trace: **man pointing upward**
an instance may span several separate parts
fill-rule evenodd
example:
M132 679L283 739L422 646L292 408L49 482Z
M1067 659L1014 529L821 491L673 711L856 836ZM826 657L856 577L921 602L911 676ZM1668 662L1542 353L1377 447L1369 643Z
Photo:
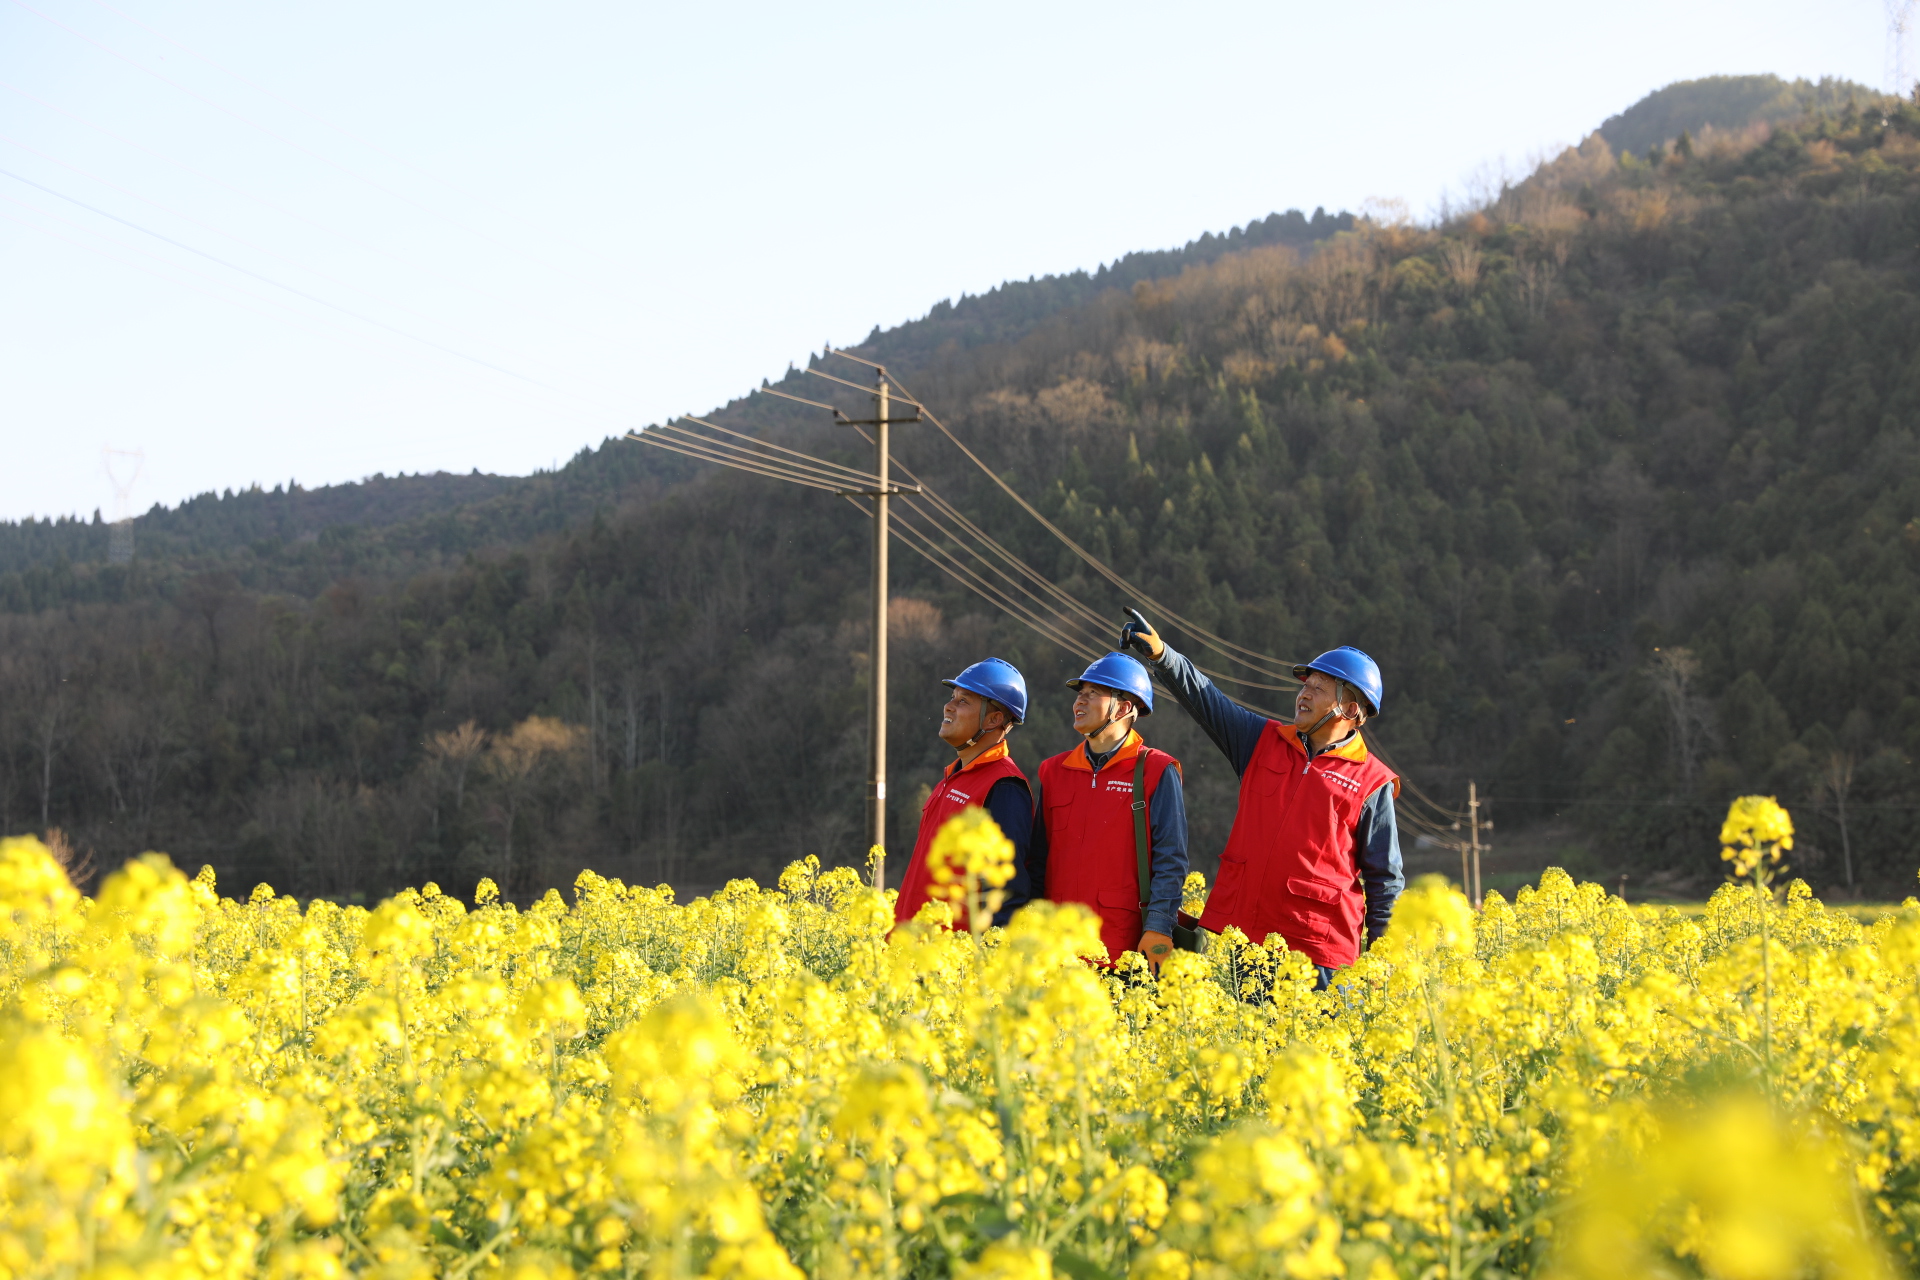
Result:
M1377 663L1358 649L1343 645L1293 669L1302 682L1291 726L1261 715L1232 702L1135 612L1121 641L1149 658L1165 686L1226 755L1240 778L1239 804L1201 925L1215 933L1232 924L1257 944L1276 932L1315 963L1323 989L1336 969L1352 964L1364 945L1384 934L1404 883L1394 804L1399 779L1369 751L1357 729L1380 710L1383 688Z

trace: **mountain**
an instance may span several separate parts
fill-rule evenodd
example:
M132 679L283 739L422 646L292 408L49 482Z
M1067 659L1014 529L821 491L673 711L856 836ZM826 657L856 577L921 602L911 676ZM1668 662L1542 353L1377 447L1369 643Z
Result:
M309 489L288 485L200 495L173 508L157 506L133 521L142 560L150 565L206 564L229 557L270 558L284 546L358 539L370 531L406 526L384 540L376 557L383 572L402 570L413 553L457 554L562 528L640 483L633 450L620 448L598 457L589 450L560 471L525 477L436 474L373 476L360 482ZM1310 217L1294 209L1191 241L1179 249L1131 253L1097 269L1005 283L985 294L940 302L926 317L869 337L870 348L907 367L923 364L935 352L1017 340L1053 315L1115 289L1170 276L1236 251L1273 245L1304 249L1354 227L1354 215L1316 209ZM50 589L45 583L74 566L108 561L108 528L96 510L91 521L74 517L0 523L0 606L13 611L43 607L57 599L91 598L85 588ZM338 572L342 558L321 551L293 556L300 565Z
M1311 244L1191 245L1132 278L1014 285L871 338L855 354L886 362L1012 490L1162 608L1173 643L1248 681L1232 689L1259 706L1286 696L1201 641L1201 629L1287 662L1351 642L1382 660L1388 701L1369 734L1405 776L1408 835L1445 825L1472 780L1492 798L1507 842L1549 829L1670 888L1717 881L1716 822L1732 794L1776 793L1797 815L1796 868L1817 884L1903 892L1914 872L1906 821L1920 801L1920 444L1911 425L1920 402L1920 106L1884 98L1701 135L1655 156L1590 136L1484 207L1434 227L1361 222ZM614 441L478 502L308 542L269 539L129 566L40 562L0 582L0 801L8 830L62 826L102 864L154 845L239 883L350 897L432 877L460 890L487 873L524 898L586 866L629 879L707 887L805 855L859 862L868 521L833 496ZM901 851L943 750L933 736L943 676L990 652L1022 665L1036 698L1015 753L1025 765L1071 744L1062 687L1076 660L974 593L1001 580L954 578L902 541L894 557L891 833ZM1110 584L924 423L894 432L901 460L1020 559L1116 624L1135 593ZM1198 864L1218 856L1238 780L1180 712L1167 710L1147 728L1186 764ZM813 410L757 394L716 411L720 424L857 468L864 448ZM776 386L820 399L832 386L796 369Z
M1644 157L1650 149L1674 143L1684 132L1696 136L1709 129L1727 131L1833 113L1849 107L1862 108L1879 101L1882 95L1864 86L1839 78L1789 81L1770 75L1716 76L1675 83L1648 95L1620 114L1607 119L1597 132L1615 152L1632 152Z

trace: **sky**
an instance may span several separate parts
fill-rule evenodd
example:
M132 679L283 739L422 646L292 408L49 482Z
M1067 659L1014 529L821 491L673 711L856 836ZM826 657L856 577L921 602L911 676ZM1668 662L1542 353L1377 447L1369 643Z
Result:
M1580 137L1649 91L1682 78L1758 72L1883 84L1888 44L1879 0L1616 0L1604 8L1514 0L1429 4L1164 3L772 4L332 0L324 5L231 0L0 0L0 519L116 512L118 471L135 512L212 490L441 470L529 474L632 427L714 407L821 349L918 316L939 300L1168 246L1279 211L1401 199L1417 215Z

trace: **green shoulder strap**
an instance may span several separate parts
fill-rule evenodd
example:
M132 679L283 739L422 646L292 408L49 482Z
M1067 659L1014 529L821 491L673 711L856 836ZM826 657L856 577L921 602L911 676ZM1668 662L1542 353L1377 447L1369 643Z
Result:
M1144 778L1148 751L1143 743L1137 756L1132 785L1132 801L1137 863L1138 888L1144 914L1151 901L1150 876L1151 855L1148 838L1147 805L1144 790Z

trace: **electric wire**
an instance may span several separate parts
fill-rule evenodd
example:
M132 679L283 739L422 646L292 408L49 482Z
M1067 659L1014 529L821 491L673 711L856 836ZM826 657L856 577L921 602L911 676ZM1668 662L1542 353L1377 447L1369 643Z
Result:
M584 284L591 284L528 253L525 249L506 244L442 212L429 208L351 168L329 159L239 112L214 101L132 57L71 27L23 0L11 0L15 5L88 44L168 85L191 98L260 132L266 136L431 217L436 218L496 247L531 261L547 270Z
M845 415L834 405L802 397L768 386L753 389L757 393L770 395L814 407L828 410L836 416L836 422L845 419Z
M61 200L187 252L318 305L465 361L564 396L570 393L539 380L384 322L282 282L112 213L8 170L0 169L0 174Z
M1007 606L1004 598L998 598L982 585L975 575L966 575L951 556L941 559L932 543L923 541L917 530L907 529L903 537L902 528L890 520L890 532L917 554L989 603L999 607L1046 639L1067 648L1069 652L1090 660L1097 651L1080 647L1068 642L1035 619ZM852 495L842 494L852 506L871 519L873 513L871 503L859 501Z
M1103 620L997 543L992 543L1001 556L1048 589L1056 599L1044 598L971 545L935 513L955 510L903 465L899 469L923 490L924 507L910 495L901 495L898 512L889 521L889 533L955 581L1042 637L1089 661L1105 650L1102 635L1087 626ZM708 440L692 432L667 424L677 435L698 442L681 448L679 440L660 439L658 426L643 433L629 432L628 438L743 471L836 492L869 517L873 509L839 488L808 477L793 464L729 442ZM1446 821L1458 817L1404 778L1374 740L1367 745L1397 775L1410 795L1395 811L1414 832L1439 838L1447 833ZM1024 603L983 576L940 542L942 537L1033 602ZM769 443L690 416L686 419L760 446ZM1235 702L1266 718L1285 721L1285 717L1235 698ZM1048 608L1064 600L1077 608L1048 617ZM805 460L813 456L779 446L769 446ZM1443 816L1437 821L1419 812L1423 807ZM913 522L917 517L939 536L931 535ZM1241 684L1233 677L1207 672L1215 678ZM720 451L733 449L753 462ZM864 429L856 428L871 444L872 438ZM993 541L981 531L983 541Z
M922 402L915 397L890 373L869 361L859 360L877 368L915 404L918 412L929 421L975 465L1061 542L1115 586L1131 594L1230 660L1275 678L1284 679L1291 675L1291 664L1279 671L1267 665L1283 661L1226 640L1157 601L1092 555L1044 516L971 450ZM845 352L834 349L831 353L846 356ZM1253 659L1236 656L1236 651Z
M153 200L103 177L5 134L0 134L0 140L19 148L82 177L112 189L123 195L190 223L204 230L277 260L297 270L310 270L372 300L430 323L439 323L435 318L361 288L331 272L306 266L245 238Z
M923 491L922 495L939 506L941 510L965 528L998 556L1087 622L1096 635L1103 637L1111 622L1042 574L982 530L907 466L896 463L897 468ZM1196 669L1216 680L1222 680L1242 687L1287 693L1299 687L1297 680L1289 685L1273 685L1218 671L1195 662ZM964 544L964 540L956 536L955 541Z
M1008 575L990 560L981 556L950 528L940 523L937 516L909 500L903 500L902 511L917 517L948 541L1014 590L1026 596L1028 600L1022 605L1037 614L1054 620L1053 624L1064 633L1073 635L1082 646L1090 645L1100 653L1107 650L1104 638L1070 614L1063 614L1047 600L1033 592L1022 582ZM1006 587L995 587L997 591L1015 599Z
M994 573L1018 588L1038 605L1041 610L1058 614L1058 604L1064 602L1068 607L1068 616L1081 615L1084 619L1081 624L1097 650L1105 651L1102 632L1105 622L1075 599L1017 559L1013 558L1028 575L1047 588L1057 598L1052 603L1038 597L1025 584L1015 581L989 559L967 544L966 540L938 522L935 517L915 507L925 519L954 543ZM912 483L921 488L920 497L929 498L952 510L930 485L903 464L892 462L894 466ZM873 438L864 427L856 426L856 430L868 443L873 443ZM999 548L1002 555L1011 557L1011 553Z
M229 295L200 287L24 219L0 212L1 218L59 241L152 276L172 286L187 289L210 299L231 305L271 321L274 317ZM0 195L0 200L27 209L40 216L50 218L85 235L101 238L72 222L5 195ZM290 312L292 309L275 300L242 293L243 297ZM223 287L206 274L169 264L173 268ZM296 325L322 338L328 336L322 331L296 319ZM138 250L129 250L135 255L162 262L158 256Z
M1100 648L1057 628L1042 615L1030 612L1004 593L999 591L955 556L909 522L889 520L890 533L911 544L917 542L939 557L935 562L978 594L1043 636L1084 660L1090 661L1099 655Z
M1021 602L1003 588L994 585L941 547L941 553L962 566L969 575L995 593L996 598L1006 602L1003 606L1010 613L1026 612L1034 617L1047 619L1049 628L1058 636L1070 637L1072 642L1060 641L1069 651L1084 656L1089 652L1095 656L1107 649L1101 637L1073 624L1070 620L1049 609L1046 601L1026 591L1031 603ZM900 516L903 526L913 530L915 536L926 538L926 534L907 522L911 516L924 521L935 531L992 572L996 567L980 557L910 498L901 499ZM1001 578L1017 589L1025 591L1024 585L1001 574Z
M0 192L0 200L77 232L84 240L65 235L34 221L3 214L6 220L60 242L150 276L176 288L181 288L273 323L290 324L302 331L328 342L346 341L381 354L398 348L414 355L413 347L376 346L369 340L371 336L351 327L323 329L310 322L312 317L276 297L253 292L233 282L140 248L108 238L97 231L31 203ZM614 412L606 406L576 396L576 403L565 403L515 384L505 389L515 395L530 395L533 401L547 410L578 414L582 403L597 411ZM203 288L168 272L207 282L212 288ZM164 266L164 272L127 257L122 253ZM88 241L100 241L124 252L112 252Z
M629 438L737 468L780 479L837 492L844 486L832 478L804 472L779 459L771 458L722 442L716 442L683 430L677 431L667 424L659 424L638 432L628 432Z
M625 438L682 455L752 473L834 493L842 492L837 486L795 473L781 471L710 452L678 441L660 437L653 428L643 431L630 431Z
M749 435L691 415L682 415L683 420L693 422L714 431L745 440L763 449L775 450L842 473L856 481L878 487L881 482L878 476L838 464Z
M875 368L893 384L912 405L989 478L1024 510L1110 583L1131 595L1230 660L1277 679L1290 678L1292 664L1226 640L1154 599L1099 560L1044 516L980 458L894 376L878 363L829 347L826 352ZM833 381L832 375L819 374Z
M686 456L805 486L839 492L837 485L808 476L849 477L861 483L879 484L879 478L688 416L687 421L752 443L753 448L708 439L669 423L663 426L678 438L665 440L651 432L629 433L628 437ZM1019 582L923 508L903 500L903 508L912 511L945 538L1035 603L1027 607L984 579L928 535L903 520L898 527L918 553L981 596L1017 618L1043 636L1084 657L1096 656L1102 646L1074 628L1066 631L1064 619L1056 613L1054 622L1042 621L1045 602L1023 583ZM1153 608L1156 612L1234 662L1265 674L1282 677L1282 672L1271 669L1268 664L1281 661L1222 638L1154 599L1099 560L1045 517L963 443L937 416L881 365L830 347L828 352L874 368L899 392L900 399L911 405L1024 510L1107 581ZM1 174L95 214L315 304L451 356L562 395L570 393L490 361L466 353L383 322L251 270L9 171L0 170ZM337 164L233 110L210 100L134 59L80 33L21 0L13 0L20 7L118 59L141 70L210 107L254 127L271 138L358 180L424 213L437 217L501 248L512 248L450 217L422 205L345 166ZM927 490L928 503L956 522L1018 572L1043 587L1056 603L1065 605L1069 615L1098 626L1103 620L1091 609L1012 554L938 494ZM356 137L205 57L138 22L101 0L96 0L102 7L290 107L353 140L405 164L404 160ZM1288 688L1207 671L1214 677L1247 687L1286 692ZM871 389L810 367L804 372L865 393ZM95 180L160 209L165 207L98 177ZM76 172L85 172L11 139L6 140ZM797 464L770 457L762 450L772 450L805 460ZM1447 811L1408 783L1415 796L1438 812ZM174 213L210 231L246 242L182 214ZM774 394L809 404L819 403L774 390ZM285 261L289 260L253 245L247 246ZM562 275L571 275L542 261L541 265ZM1414 825L1431 825L1408 813ZM843 495L858 508L867 510L849 495ZM518 251L535 262L541 261L522 250Z
M823 372L810 366L801 372L813 376L851 388L866 394L872 394L875 389L871 386L864 386ZM915 407L920 408L916 402Z
M961 521L984 543L991 545L997 553L1037 582L1041 583L1054 595L1078 610L1097 626L1105 622L1069 593L1041 575L1024 561L1007 550L939 496L935 490L902 463L898 468L923 490L923 497L950 512ZM1422 805L1449 818L1456 816L1403 777L1375 742L1369 741L1369 748L1401 779L1403 787L1410 793L1408 815L1414 825L1427 825L1437 832L1444 828L1423 817L1411 805ZM1196 663L1196 669L1216 680L1223 680L1244 686L1283 692L1291 691L1286 687L1269 685L1213 671ZM1252 705L1235 697L1236 703L1267 718L1286 722L1289 718L1269 710ZM932 419L932 415L921 405L907 397L903 397L916 404L924 415ZM949 532L948 536L964 547L964 542ZM971 554L987 563L986 558L969 549ZM1296 681L1293 687L1299 687Z
M0 81L0 86L78 124L203 181L320 231L356 248L379 256L445 285L468 290L498 302L521 305L471 280L457 280L433 269L415 259L404 257L258 194L235 186L163 152L154 149L76 114L8 82Z
M804 475L837 488L845 488L861 482L858 477L849 477L832 470L795 462L724 440L715 440L672 423L665 423L654 426L648 430L667 433L675 439L694 443L718 455L744 457L760 465L794 475Z
M919 529L897 519L889 521L889 532L944 572L1042 635L1082 657L1092 657L1099 651L1085 640L1054 628L1037 612L1030 613L1005 594L1000 593ZM780 464L778 459L761 466L756 463L766 459L741 447L705 441L688 431L678 433L701 443L690 443L678 438L661 438L664 423L640 432L629 432L626 438L703 461L708 461L742 471L832 492L846 498L859 509L871 514L871 509L834 484L826 483ZM747 461L718 451L732 447L756 461Z

